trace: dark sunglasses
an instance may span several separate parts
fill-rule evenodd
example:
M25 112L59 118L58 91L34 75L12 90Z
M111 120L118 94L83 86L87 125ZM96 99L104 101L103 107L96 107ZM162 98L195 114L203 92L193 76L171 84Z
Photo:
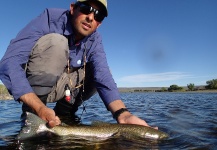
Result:
M105 16L106 15L102 12L94 8L93 7L83 3L79 2L77 2L76 5L80 8L80 12L86 15L90 14L90 13L94 12L94 19L98 22L102 22Z

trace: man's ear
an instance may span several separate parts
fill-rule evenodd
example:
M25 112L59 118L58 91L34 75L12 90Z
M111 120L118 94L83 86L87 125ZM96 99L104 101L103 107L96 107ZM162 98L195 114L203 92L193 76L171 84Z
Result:
M98 29L102 23L101 21L97 26Z
M72 3L70 5L70 12L72 16L74 12L75 5L76 4Z

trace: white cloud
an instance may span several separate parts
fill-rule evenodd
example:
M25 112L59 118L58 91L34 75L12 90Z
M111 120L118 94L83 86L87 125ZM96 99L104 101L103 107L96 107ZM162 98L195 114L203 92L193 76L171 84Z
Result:
M143 74L128 76L123 77L118 80L120 82L125 82L132 83L130 82L134 83L139 82L139 83L144 82L151 82L168 81L179 80L181 79L188 78L192 77L192 75L182 72L164 72L166 73L161 73L147 74Z

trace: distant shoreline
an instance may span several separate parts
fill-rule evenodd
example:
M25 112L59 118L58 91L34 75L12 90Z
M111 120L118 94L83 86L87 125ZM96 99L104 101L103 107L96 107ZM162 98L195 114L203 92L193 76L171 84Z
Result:
M145 91L139 92L141 91L136 92L126 91L118 91L121 93L127 92L125 93L129 92L134 93L164 93L162 92L167 93L217 93L217 90L198 90L196 91L175 91L171 92L167 91Z
M184 91L175 91L171 92L167 91L159 91L155 89L150 89L150 87L147 91L147 88L144 92L144 88L118 88L120 93L164 93L162 92L171 93L217 93L217 89L213 90L203 90L187 91L188 90ZM0 100L14 100L13 96L12 96L8 94L0 94ZM137 89L136 90L136 91L133 90Z
M194 90L191 91L187 88L189 87L182 87L182 90L170 91L168 91L168 87L120 87L118 88L119 92L196 92L194 93L203 92L208 92L206 93L213 92L217 92L217 89L206 89L205 86L195 86Z
M217 90L203 90L189 91L171 91L173 92L167 91L150 91L152 90L146 91L137 91L123 90L119 90L120 93L125 93L129 92L134 93L164 93L162 92L167 93L217 93Z

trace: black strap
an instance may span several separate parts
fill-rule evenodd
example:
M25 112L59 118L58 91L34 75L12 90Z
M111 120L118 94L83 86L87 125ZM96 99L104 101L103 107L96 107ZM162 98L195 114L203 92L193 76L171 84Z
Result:
M120 109L115 112L114 111L113 118L117 120L120 115L124 112L128 111L128 109L126 108L122 108Z

